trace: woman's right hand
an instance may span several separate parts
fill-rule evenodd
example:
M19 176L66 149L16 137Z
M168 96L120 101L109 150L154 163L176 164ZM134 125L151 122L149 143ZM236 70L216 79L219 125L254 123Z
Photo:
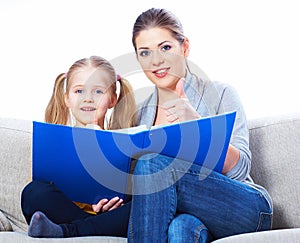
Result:
M175 90L178 97L178 98L173 99L165 102L161 105L161 107L165 112L167 119L169 123L180 122L197 119L201 117L199 113L193 108L189 101L189 100L184 91L184 83L185 81L182 77L178 82L176 86L176 90Z
M106 199L101 199L97 204L93 204L92 207L93 211L97 213L105 212L110 211L119 207L123 205L123 199L118 198L120 197L115 197L110 200Z

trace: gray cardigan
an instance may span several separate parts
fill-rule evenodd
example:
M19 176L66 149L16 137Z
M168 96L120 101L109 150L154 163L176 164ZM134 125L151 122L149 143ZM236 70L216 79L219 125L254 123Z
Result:
M235 89L231 86L224 83L200 79L195 75L188 72L186 73L184 91L194 109L203 117L208 116L215 115L227 112L236 111L236 119L230 143L240 151L240 158L236 166L229 171L226 175L230 178L246 183L260 190L267 198L271 206L271 200L267 192L261 187L255 184L250 176L251 160L251 153L249 149L249 131L248 131L246 115L243 108L241 101ZM154 91L143 103L139 104L138 125L144 124L148 127L151 127L154 123L156 112L158 94L155 88Z

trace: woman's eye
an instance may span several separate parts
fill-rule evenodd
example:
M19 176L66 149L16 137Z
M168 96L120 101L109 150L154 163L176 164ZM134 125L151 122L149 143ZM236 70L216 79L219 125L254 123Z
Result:
M142 50L144 51L140 51L139 54L141 57L146 57L150 55L151 53L151 51L147 50Z
M161 47L161 51L164 52L165 52L171 49L171 46L169 45L165 45Z

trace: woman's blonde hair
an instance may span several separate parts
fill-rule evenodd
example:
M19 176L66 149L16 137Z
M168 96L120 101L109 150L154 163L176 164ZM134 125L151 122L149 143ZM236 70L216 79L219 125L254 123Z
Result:
M120 89L117 103L114 108L107 125L107 129L117 129L135 126L136 122L135 111L136 113L136 106L132 88L130 84L127 80L116 75L115 71L111 64L104 58L97 56L91 56L91 57L78 60L70 67L67 73L62 73L56 77L52 95L45 111L45 122L57 124L67 125L69 121L70 113L65 101L65 94L68 94L70 87L70 82L69 82L77 69L84 67L90 67L99 68L105 71L109 74L110 80L109 92L112 94L116 93L117 89L117 80L120 84Z

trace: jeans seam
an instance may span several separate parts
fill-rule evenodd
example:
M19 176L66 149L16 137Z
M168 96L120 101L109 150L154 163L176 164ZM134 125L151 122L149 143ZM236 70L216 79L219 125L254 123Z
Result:
M195 243L198 243L199 242L199 238L201 234L200 233L202 229L206 229L204 225L199 225L201 226L197 227L195 236L194 241L195 239Z
M211 174L206 177L212 180L216 180L224 182L228 184L230 184L243 190L258 195L263 198L265 198L263 194L260 191L255 188L252 187L250 188L254 190L250 190L244 187L242 187L235 183L233 183L229 180L226 180L213 176ZM175 170L182 173L184 173L189 174L197 176L200 174L199 172L185 171L178 169ZM250 187L249 185L245 184L246 185ZM230 179L229 177L228 179ZM231 180L233 180L232 178ZM238 180L237 182L239 182ZM240 183L242 183L241 181Z
M129 221L129 233L130 231L128 238L129 236L130 240L129 242L133 242L133 238L132 234L133 236L132 225L132 219L130 216Z
M259 220L258 227L257 225L256 231L261 231L261 227L264 217L263 219L263 215L267 215L269 216L271 221L270 224L270 230L272 227L272 213L260 212Z
M177 205L175 203L175 197L176 193L175 192L176 188L175 184L177 183L174 183L172 187L171 185L172 196L171 197L171 205L170 210L169 221L171 221L174 217L175 213L176 215L176 211ZM175 182L177 178L176 174L176 171L174 170L171 171L173 179ZM172 210L173 208L173 212Z

